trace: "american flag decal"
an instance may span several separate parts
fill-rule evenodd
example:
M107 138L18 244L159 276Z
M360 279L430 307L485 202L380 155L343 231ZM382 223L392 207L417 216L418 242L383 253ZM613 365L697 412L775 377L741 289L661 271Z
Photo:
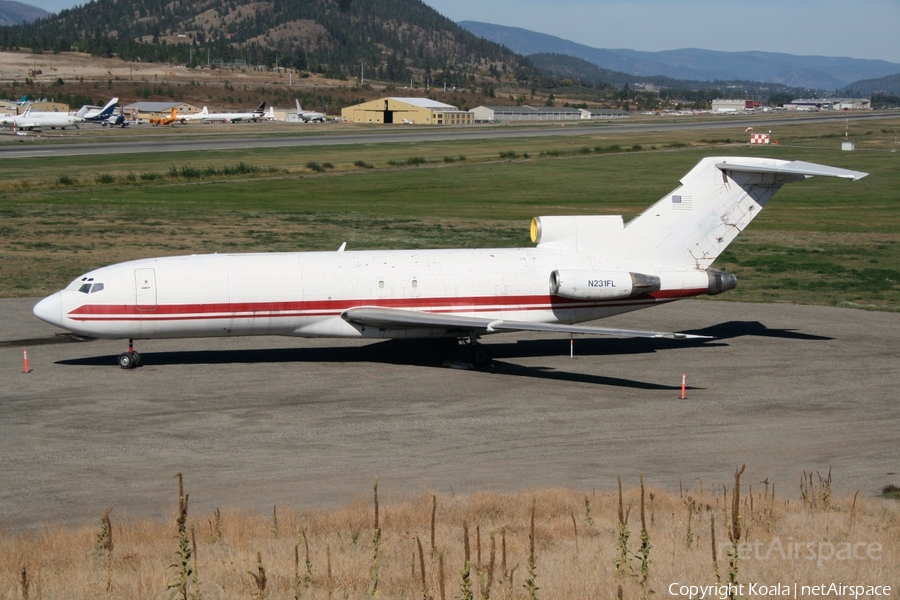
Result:
M672 208L678 210L692 210L692 197L688 196L674 195L670 198L672 198Z

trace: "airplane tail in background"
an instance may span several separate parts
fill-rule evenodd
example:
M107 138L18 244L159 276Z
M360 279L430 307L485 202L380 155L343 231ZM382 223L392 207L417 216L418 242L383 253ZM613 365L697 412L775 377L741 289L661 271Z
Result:
M707 269L724 250L767 204L784 183L802 180L814 176L830 176L856 180L866 177L866 173L798 161L789 161L751 157L720 158L710 157L702 160L683 178L680 186L633 220L616 236L609 241L609 248L615 248L617 254L638 262L669 265L674 268Z
M295 99L296 109L297 107L297 113L298 115L302 113L303 112L300 104L298 99Z
M257 113L261 114L265 113L266 103L264 100L257 108L254 112Z
M114 97L105 105L101 111L97 116L98 119L105 119L110 117L114 112L119 100L117 97Z

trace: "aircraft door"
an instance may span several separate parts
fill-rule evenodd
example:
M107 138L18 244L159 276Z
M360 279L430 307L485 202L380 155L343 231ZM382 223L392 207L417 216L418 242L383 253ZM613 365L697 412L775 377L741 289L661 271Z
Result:
M151 312L157 310L157 292L155 274L155 270L146 268L144 269L135 269L135 302L137 310L143 312Z

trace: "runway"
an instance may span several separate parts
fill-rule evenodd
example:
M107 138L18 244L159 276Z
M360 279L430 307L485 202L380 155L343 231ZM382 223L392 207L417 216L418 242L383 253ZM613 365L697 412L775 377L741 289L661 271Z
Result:
M420 142L438 142L458 140L497 139L576 135L595 135L666 131L701 130L757 128L831 121L844 122L848 120L859 121L900 118L900 113L879 111L874 113L854 114L843 113L825 116L775 117L766 116L744 117L712 117L707 121L675 121L661 117L657 120L639 123L594 123L586 125L575 122L545 123L538 125L485 126L463 127L389 127L384 130L355 133L342 132L334 125L296 125L297 134L260 136L255 133L247 135L248 127L256 128L257 124L237 124L226 134L209 137L209 131L198 126L180 131L199 133L196 139L167 140L163 139L77 143L62 136L53 141L30 138L19 138L20 144L0 145L0 159L22 158L190 151L209 151L242 149ZM110 137L119 134L129 135L125 130L110 131Z
M0 389L0 527L18 530L48 522L93 523L108 505L119 515L165 518L175 503L174 473L183 472L193 515L207 514L218 506L270 511L272 505L300 507L338 504L369 493L375 476L386 498L427 490L450 494L563 486L581 489L614 489L617 474L631 487L643 472L648 483L677 491L680 480L709 487L729 482L736 467L747 462L745 486L774 481L780 493L798 496L800 471L833 469L836 493L875 495L888 483L900 484L897 444L900 373L900 314L823 307L691 300L604 320L602 325L699 333L717 336L707 341L576 339L571 360L568 339L542 334L506 334L486 338L496 359L493 371L479 372L446 368L419 343L254 338L138 341L145 367L125 372L115 365L125 341L74 341L30 315L34 299L0 300L0 371L4 385ZM679 399L682 372L687 374L687 400ZM27 348L31 373L23 374L22 350Z

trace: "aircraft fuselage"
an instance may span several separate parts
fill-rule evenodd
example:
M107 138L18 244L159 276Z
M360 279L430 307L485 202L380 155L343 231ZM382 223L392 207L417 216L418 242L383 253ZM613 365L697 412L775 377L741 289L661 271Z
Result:
M651 294L607 300L576 300L550 294L550 273L561 267L603 272L629 267L625 265L603 265L585 254L531 249L369 251L200 255L159 258L122 263L92 271L42 302L34 311L42 317L53 315L64 329L97 337L145 339L153 338L276 335L311 337L445 337L446 330L410 329L389 330L355 326L339 317L345 309L362 306L384 307L463 316L534 322L575 323L609 316L684 297L707 293L706 272L663 272L661 289ZM601 279L597 284L615 285L614 281ZM101 290L89 291L99 283Z

